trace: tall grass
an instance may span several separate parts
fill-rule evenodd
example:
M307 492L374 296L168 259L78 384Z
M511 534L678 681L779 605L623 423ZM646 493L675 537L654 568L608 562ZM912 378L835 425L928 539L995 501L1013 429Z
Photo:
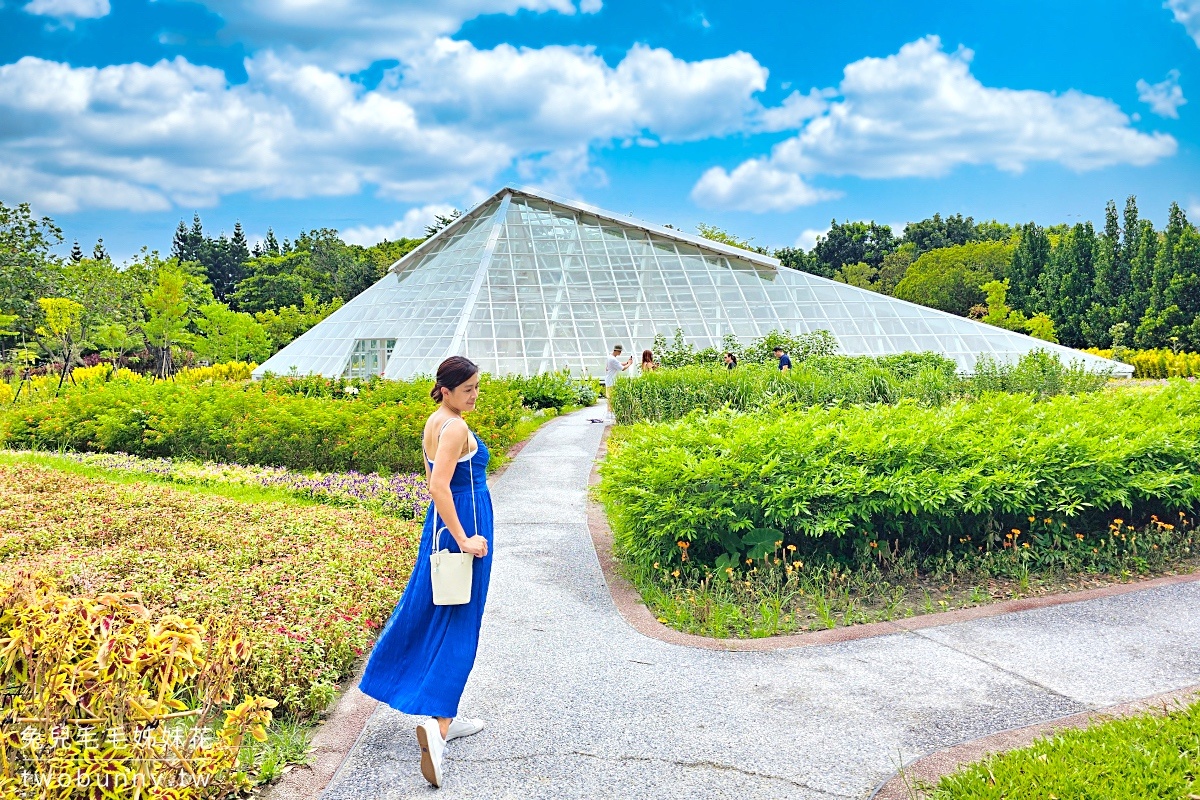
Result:
M727 407L737 411L755 412L774 408L893 403L909 397L924 407L939 406L956 397L976 397L995 391L1036 395L1042 397L1095 391L1106 385L1108 375L1089 372L1080 364L1065 365L1055 356L1036 350L1013 364L982 358L973 376L958 377L955 362L933 353L911 353L879 358L838 356L819 356L796 363L786 374L772 366L749 364L730 370L723 367L689 366L649 373L636 379L618 381L614 389L613 412L619 424L672 421L694 411Z

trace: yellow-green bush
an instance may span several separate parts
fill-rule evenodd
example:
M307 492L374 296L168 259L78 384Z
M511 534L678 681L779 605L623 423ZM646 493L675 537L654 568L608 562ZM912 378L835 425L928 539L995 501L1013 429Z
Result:
M258 365L253 362L245 362L235 361L204 367L185 368L175 375L175 381L186 383L197 383L205 381L234 381L249 380L252 376L252 372Z
M179 798L221 797L253 786L237 759L246 735L264 742L275 701L251 696L232 709L234 676L251 654L232 617L218 627L173 614L153 615L134 593L69 596L25 575L0 587L0 677L6 688L0 707L0 796L57 798L164 796Z
M1134 378L1158 379L1172 377L1200 377L1200 353L1192 352L1184 352L1176 353L1168 349L1134 350L1123 349L1119 351L1091 348L1085 351L1102 357L1115 359L1134 366Z

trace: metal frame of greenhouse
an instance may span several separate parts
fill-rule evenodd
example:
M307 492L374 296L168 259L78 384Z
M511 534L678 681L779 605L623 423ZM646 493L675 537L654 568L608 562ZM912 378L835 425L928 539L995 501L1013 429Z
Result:
M254 373L397 378L432 374L447 355L465 355L493 374L533 374L567 368L574 374L599 373L612 346L620 342L629 354L649 347L656 333L672 338L678 328L695 347L719 347L727 334L747 343L776 329L802 335L823 329L835 336L841 354L878 356L911 351L935 351L952 359L968 374L983 354L1008 363L1037 348L1115 375L1132 375L1131 366L789 268L774 258L524 188L506 187L471 209L395 263L384 277L259 366Z

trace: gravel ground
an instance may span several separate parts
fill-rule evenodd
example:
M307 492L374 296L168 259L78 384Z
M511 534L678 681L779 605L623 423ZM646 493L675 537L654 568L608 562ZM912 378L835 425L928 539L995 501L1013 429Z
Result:
M1189 583L853 642L762 652L723 652L675 646L638 634L618 615L605 584L587 528L585 492L603 426L587 421L605 414L599 406L552 421L519 455L493 487L497 523L494 570L477 662L460 709L462 714L487 720L484 732L448 745L441 798L756 798L865 798L902 763L969 739L1200 683L1200 585ZM413 718L379 704L323 798L429 798L435 793L420 776Z

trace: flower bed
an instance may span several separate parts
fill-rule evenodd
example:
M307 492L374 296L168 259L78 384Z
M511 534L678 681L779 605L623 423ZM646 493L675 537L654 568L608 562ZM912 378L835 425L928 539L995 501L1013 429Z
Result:
M333 697L336 683L349 675L357 658L367 650L395 605L410 572L420 534L414 524L360 510L291 505L283 502L247 503L150 483L119 484L33 465L0 465L0 580L25 571L44 577L62 592L90 597L106 592L139 591L147 608L155 614L173 613L198 619L236 614L246 621L245 637L253 649L250 664L236 677L236 695L264 695L279 701L281 712L301 716L319 712Z
M424 474L406 473L384 476L374 473L365 474L356 472L307 474L294 472L285 468L216 463L203 463L167 458L143 458L120 453L81 453L65 452L54 456L101 470L152 477L183 485L239 485L281 490L296 496L315 500L324 504L363 508L406 519L422 518L430 501ZM37 458L40 454L26 451L0 451L2 455Z

